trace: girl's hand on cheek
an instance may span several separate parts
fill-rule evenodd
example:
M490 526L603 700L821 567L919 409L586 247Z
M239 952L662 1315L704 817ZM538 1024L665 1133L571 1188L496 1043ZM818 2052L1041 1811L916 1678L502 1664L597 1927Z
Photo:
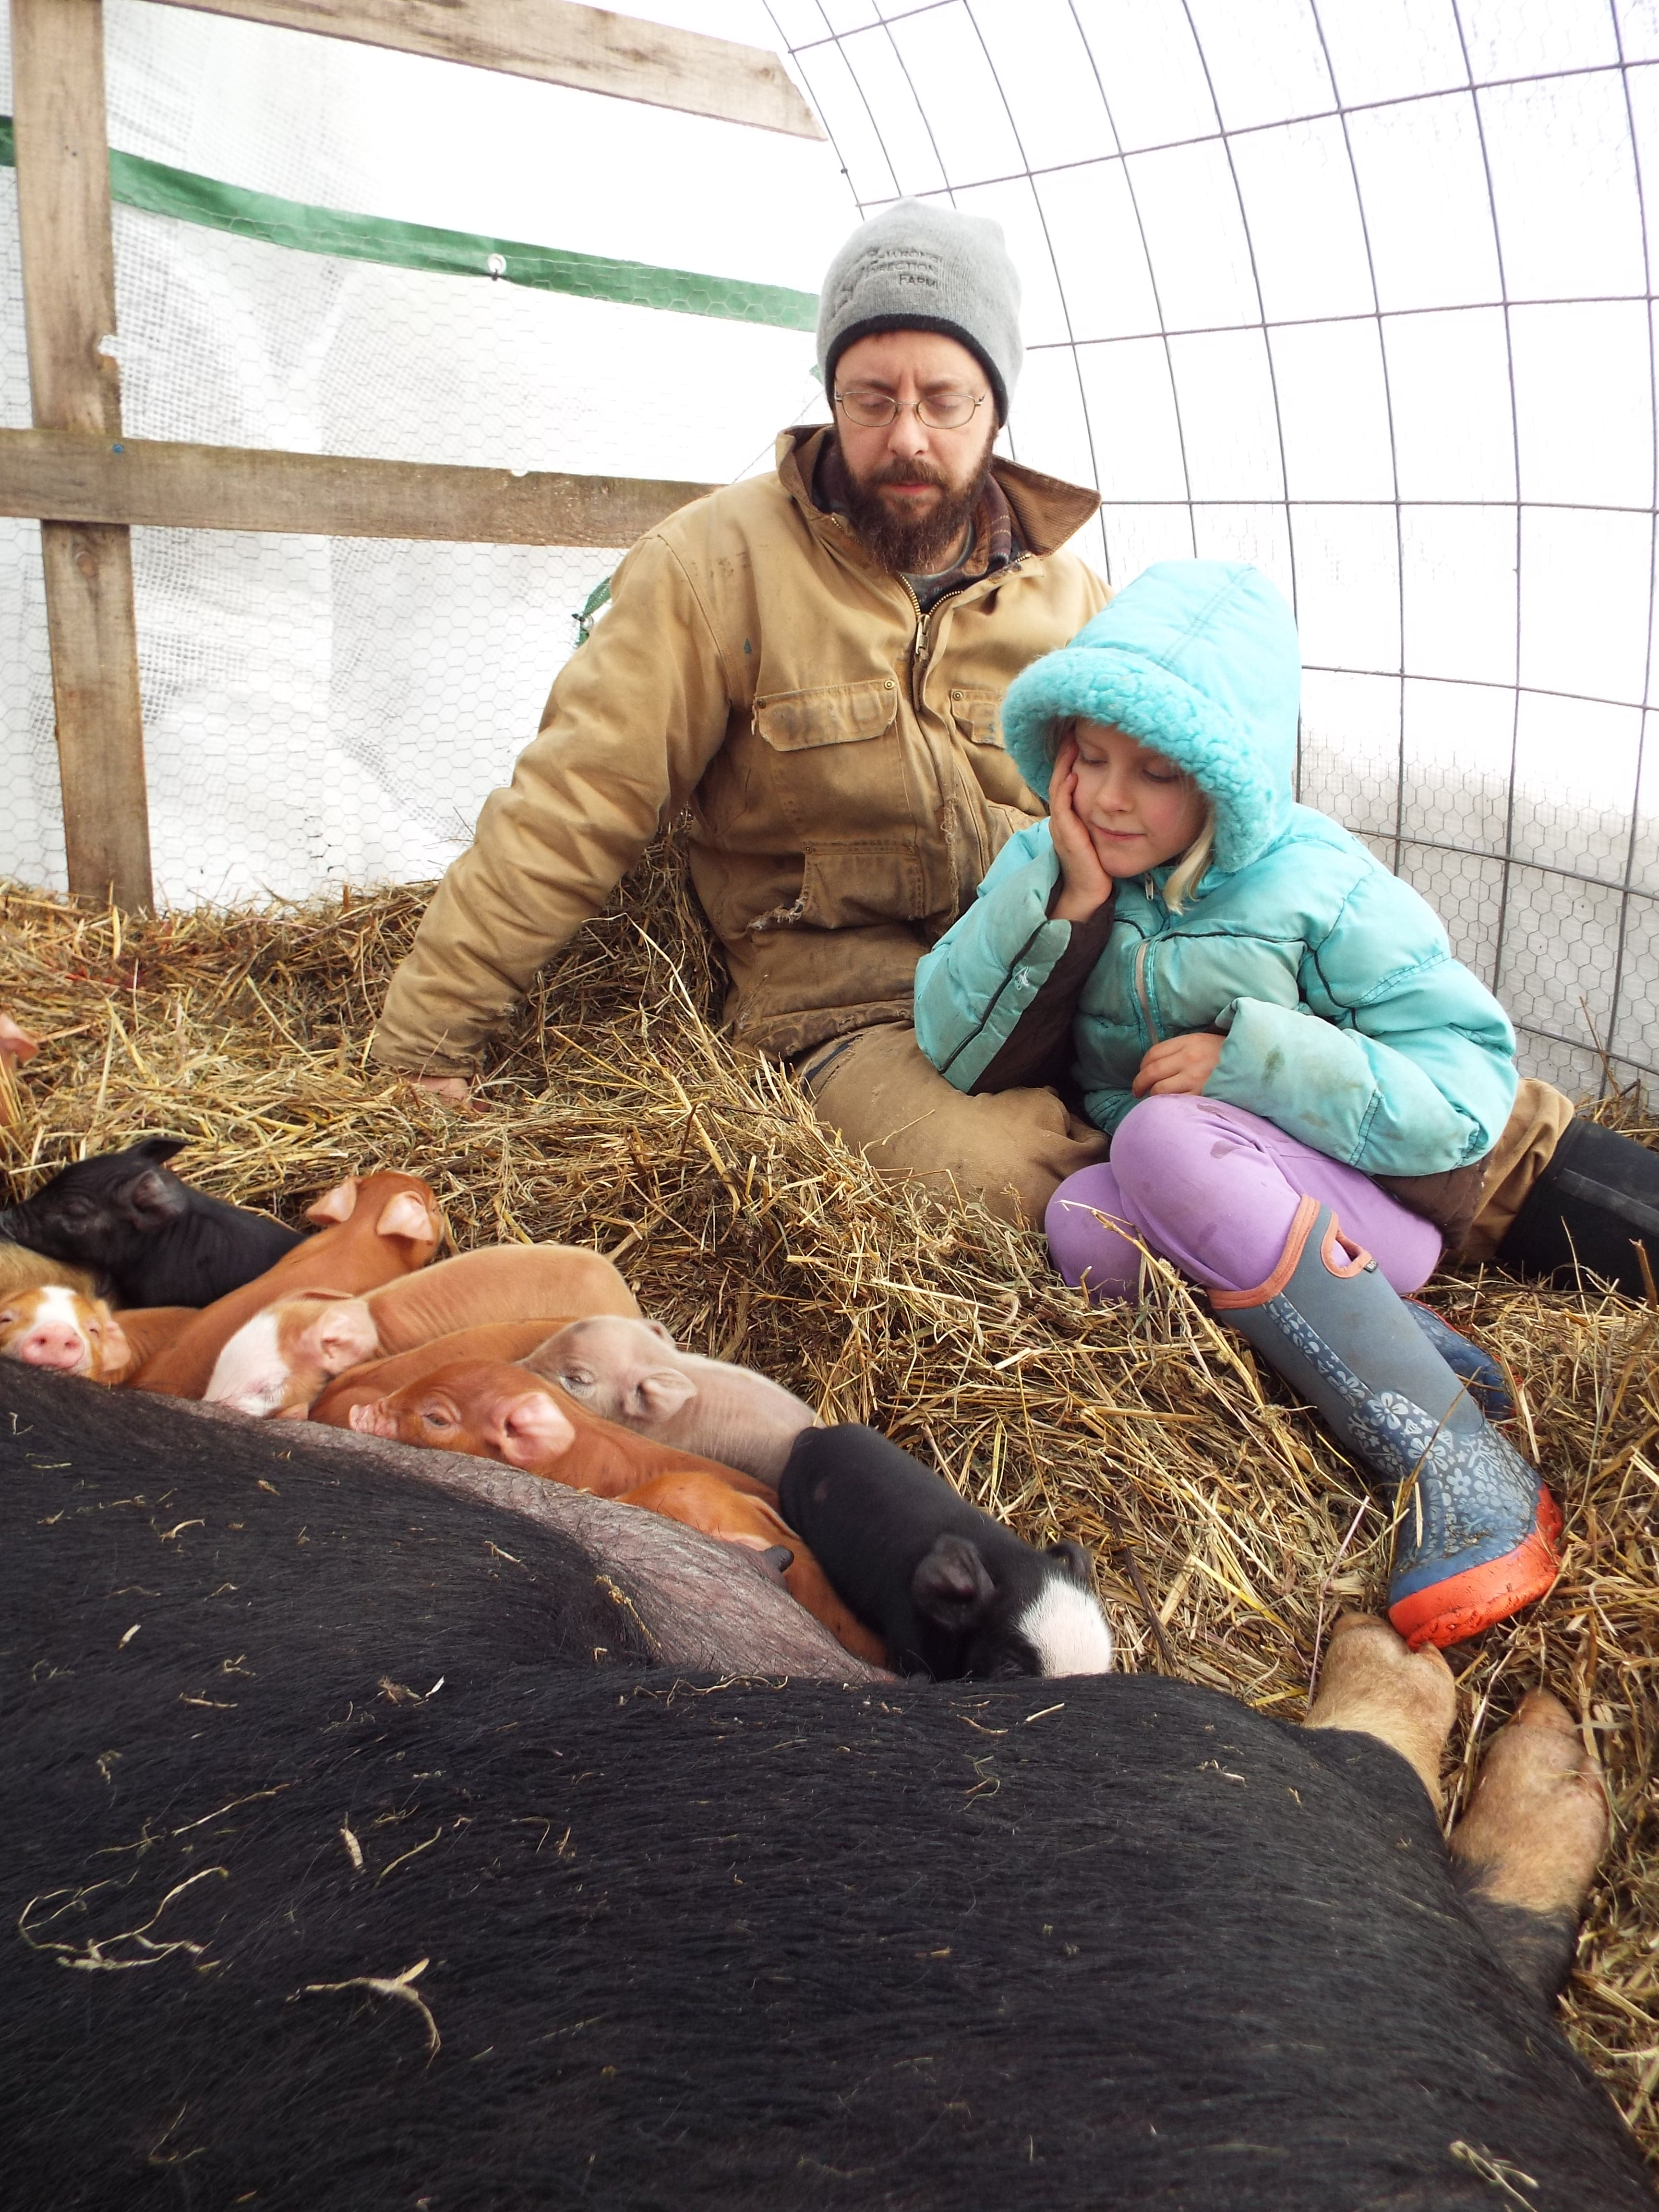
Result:
M1226 1039L1215 1032L1198 1032L1165 1040L1152 1046L1143 1058L1131 1090L1137 1099L1152 1096L1202 1093L1218 1064Z
M1061 868L1060 892L1051 910L1054 917L1079 922L1089 919L1113 896L1114 883L1101 865L1087 829L1075 811L1077 744L1073 738L1064 738L1057 752L1049 793L1051 838Z

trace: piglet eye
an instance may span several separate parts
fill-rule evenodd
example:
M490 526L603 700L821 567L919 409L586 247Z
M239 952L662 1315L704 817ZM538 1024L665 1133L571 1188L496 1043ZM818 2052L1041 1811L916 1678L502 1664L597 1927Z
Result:
M581 1370L565 1370L558 1376L562 1386L573 1394L584 1395L594 1389L594 1377L591 1373Z

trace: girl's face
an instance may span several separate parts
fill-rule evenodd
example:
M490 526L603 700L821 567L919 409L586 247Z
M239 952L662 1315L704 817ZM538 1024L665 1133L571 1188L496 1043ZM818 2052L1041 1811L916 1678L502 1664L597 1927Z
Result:
M1206 820L1206 801L1194 779L1120 729L1079 720L1074 729L1076 746L1074 812L1086 828L1103 869L1113 878L1134 877L1179 857L1197 838Z

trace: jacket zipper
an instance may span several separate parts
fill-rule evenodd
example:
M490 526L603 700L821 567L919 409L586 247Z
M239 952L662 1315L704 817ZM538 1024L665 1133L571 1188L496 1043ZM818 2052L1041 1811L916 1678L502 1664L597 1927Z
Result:
M927 670L929 633L933 615L972 591L984 579L973 579L946 594L925 612L907 579L904 586L917 610L917 625L911 656L911 704L920 726L923 712L922 691ZM983 836L975 831L975 842L978 848L978 873L982 876L991 860ZM1010 577L1023 563L1027 556L1023 550L995 574L1003 578ZM953 805L953 794L946 791L941 780L939 786L941 805L947 810ZM953 769L959 774L960 770L953 760Z
M1151 939L1143 939L1137 949L1134 962L1134 983L1149 1037L1152 1042L1162 1042L1161 1035L1153 1020L1146 979L1146 968L1151 948Z

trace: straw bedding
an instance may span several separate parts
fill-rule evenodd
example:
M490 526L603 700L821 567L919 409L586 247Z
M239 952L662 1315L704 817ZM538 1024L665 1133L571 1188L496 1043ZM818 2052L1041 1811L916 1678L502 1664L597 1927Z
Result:
M1154 1262L1140 1308L1089 1312L1048 1271L1041 1239L969 1210L947 1216L878 1180L817 1124L787 1076L734 1054L708 1024L720 986L672 843L658 848L549 975L470 1113L447 1108L372 1069L363 1051L386 981L419 919L421 888L263 912L185 912L138 923L22 891L0 895L1 1004L46 1043L20 1081L21 1117L0 1144L20 1191L77 1157L163 1131L191 1139L179 1169L207 1190L298 1220L304 1200L349 1171L406 1166L434 1183L459 1249L500 1239L562 1239L605 1249L688 1347L758 1365L836 1418L875 1423L1036 1540L1073 1536L1096 1550L1127 1667L1176 1669L1289 1720L1301 1717L1323 1630L1343 1605L1379 1603L1388 1555L1386 1519L1333 1443L1170 1273ZM1453 1657L1461 1680L1458 1796L1487 1734L1540 1679L1578 1715L1607 1765L1618 1832L1592 1899L1566 2009L1571 2033L1659 2159L1659 1827L1652 1788L1659 1689L1659 1312L1614 1297L1537 1291L1490 1274L1439 1278L1429 1297L1509 1363L1526 1428L1567 1510L1566 1571L1547 1602ZM1634 1101L1598 1109L1659 1145ZM1137 1571L1166 1634L1160 1644L1132 1586Z

